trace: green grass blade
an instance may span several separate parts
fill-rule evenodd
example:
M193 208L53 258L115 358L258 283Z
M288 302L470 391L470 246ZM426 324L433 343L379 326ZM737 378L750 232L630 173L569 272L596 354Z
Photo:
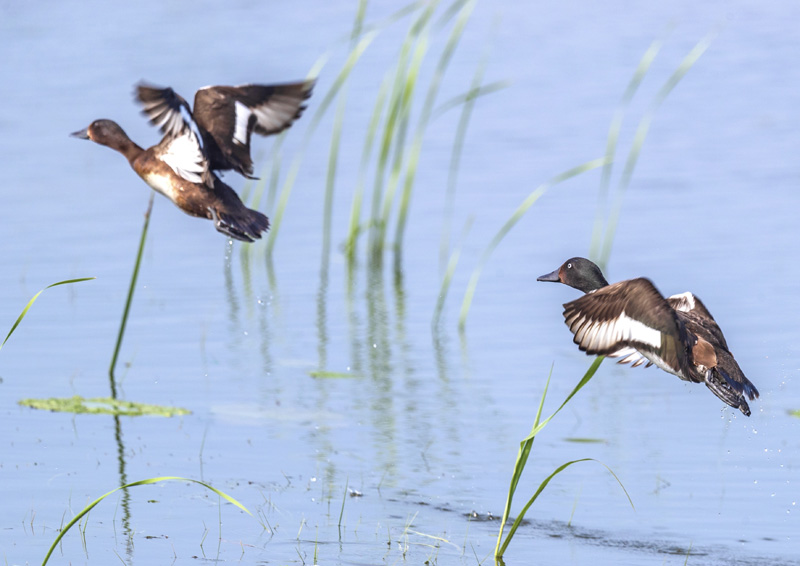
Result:
M450 228L452 223L458 172L460 165L460 161L467 130L478 93L489 57L484 56L478 66L474 75L471 88L468 92L473 95L463 97L462 109L456 131L449 164L442 233L440 239L440 265L444 265L445 259L449 252ZM436 113L436 109L430 119L434 120Z
M658 53L663 45L663 40L656 40L648 48L639 63L617 107L609 129L606 147L606 161L602 169L597 208L589 256L592 260L597 261L602 239L603 220L608 196L610 179L618 140L626 111L632 99L650 68Z
M543 421L536 424L529 435L522 441L535 437L560 411L591 379L594 375L605 357L598 356L592 363L582 378L572 391L566 398L556 411ZM537 415L537 420L538 422L539 415Z
M392 14L377 23L365 25L362 31L364 33L377 30L379 31L384 29L395 23L401 19L413 13L419 9L427 5L427 0L417 0L419 1L412 2L402 7Z
M149 225L154 199L154 192L151 192L146 212L138 249L136 258L127 296L122 318L112 358L109 368L109 374L111 378L112 396L116 398L116 388L114 382L114 372L125 330L128 316L134 293L139 271Z
M577 463L591 461L597 462L608 470L619 484L626 496L631 506L635 510L633 503L627 491L615 473L607 466L598 460L591 458L583 458L564 463L553 471L539 486L536 491L519 513L511 527L507 536L494 555L497 557L502 557L514 535L529 509L554 477L569 467Z
M506 235L528 210L549 188L574 177L603 165L605 159L599 158L584 163L561 173L536 188L522 203L494 237L483 253L471 277L463 300L459 322L459 326L462 331L465 327L466 320L482 269L494 250Z
M341 136L346 106L346 89L343 89L335 118L330 151L324 208L323 231L323 263L326 263L329 255L332 224L332 215L333 195ZM351 36L351 50L355 45L363 27L363 22L366 14L367 0L360 0L358 6Z
M441 82L466 27L475 5L475 0L466 0L458 13L458 17L438 61L436 69L428 89L421 113L417 129L406 169L405 181L401 197L396 228L395 243L396 250L401 248L408 215L408 210L416 173L425 133L433 111Z
M620 215L622 200L631 180L642 147L645 141L651 123L657 110L672 91L709 47L717 33L713 32L704 38L693 48L666 82L656 94L648 110L640 121L618 186L616 202L611 211L603 244L599 259L602 266L607 263Z
M272 255L284 214L307 146L310 139L330 105L348 78L357 62L377 35L378 31L371 31L363 35L350 52L343 66L331 87L323 98L317 110L311 120L305 134L302 148L293 160L279 197L267 243L267 255Z
M495 552L497 553L502 541L503 532L509 517L514 495L520 479L528 459L533 443L534 438L525 438L520 444L509 488L498 535ZM553 365L551 366L540 401L534 423L534 429L538 426L552 375Z
M346 483L343 495L342 503L339 516L338 523L338 527L341 528L343 519L343 515L348 492L349 482L349 476L346 480ZM317 563L315 560L315 564Z
M0 346L0 350L2 348L22 321L33 304L44 291L50 288L62 285L97 279L94 277L87 277L85 278L71 279L58 282L47 286L34 295L28 302L12 326L10 330Z
M460 257L461 247L460 243L453 251L447 265L440 289L431 324L434 329L438 326L452 279ZM462 243L465 238L471 227L474 218L470 218L465 225L461 238Z
M326 188L324 200L323 223L323 236L322 259L323 263L327 262L330 252L330 245L332 226L332 219L333 201L340 144L347 101L346 91L342 91L335 115L328 164L328 169L326 179Z
M133 487L152 484L165 481L176 481L196 483L210 490L247 513L252 516L248 509L235 499L218 489L201 481L188 478L169 476L164 476L137 481L120 486L112 490L101 496L82 509L77 515L64 526L50 547L43 561L42 566L45 566L56 547L61 540L69 530L73 526L99 503L107 497L120 490Z
M539 405L531 432L521 441L510 484L496 545L496 553L500 552L500 547L505 525L509 517L514 495L528 459L535 437L564 406L586 385L596 372L603 358L599 356L591 365L579 382L565 400L552 415L544 421L540 421L553 369L552 365L551 367Z
M430 20L438 4L438 0L429 4L412 26L405 40L401 51L402 55L397 67L396 86L395 90L397 114L393 122L395 126L383 136L394 144L394 152L388 182L381 200L382 202L380 217L373 218L375 229L371 249L373 253L377 253L385 247L386 233L390 215L399 183L406 150L406 140L411 108L420 70L429 46ZM410 54L410 62L406 63Z
M388 218L388 214L382 214L380 210L390 210L393 197L399 178L404 150L408 119L413 92L416 82L416 72L427 47L427 42L422 39L427 33L429 22L439 1L436 0L427 4L425 8L412 24L403 42L395 69L394 80L380 148L373 189L370 238L368 245L370 252L373 256L381 252L385 243L386 226L382 222L381 217ZM392 147L394 151L388 185L384 192L384 178Z
M361 231L361 212L366 174L381 116L388 92L390 75L386 75L381 83L370 120L362 151L357 183L353 199L346 248L346 253L350 263L354 261L357 245L357 239Z
M513 82L506 80L492 82L482 86L474 86L465 92L450 99L439 105L433 112L431 118L432 122L444 114L453 109L472 101L476 99L509 87Z

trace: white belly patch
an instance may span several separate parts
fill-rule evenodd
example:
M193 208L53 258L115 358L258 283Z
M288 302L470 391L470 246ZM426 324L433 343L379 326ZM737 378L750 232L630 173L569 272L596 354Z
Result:
M172 181L169 176L166 176L152 173L142 177L143 179L152 189L168 198L174 202L178 191L174 188Z

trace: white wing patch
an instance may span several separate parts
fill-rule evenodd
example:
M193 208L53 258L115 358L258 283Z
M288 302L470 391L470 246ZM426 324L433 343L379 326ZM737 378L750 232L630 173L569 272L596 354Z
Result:
M203 151L197 136L192 130L187 130L184 134L171 140L165 151L160 157L177 175L192 183L202 184L207 164Z
M296 98L283 96L274 96L266 103L251 109L256 116L259 126L268 132L279 130L284 128L293 121L298 111L299 103Z
M235 126L233 138L234 143L241 145L247 145L248 129L250 118L253 114L253 111L247 106L237 100L235 103Z
M633 347L626 347L607 355L610 358L621 358L616 363L623 364L631 363L631 367L638 367L646 362L648 367L653 364L646 357Z
M657 349L661 348L661 333L635 319L628 317L623 310L616 319L601 321L592 320L580 312L574 313L565 321L574 335L574 341L579 345L580 349L591 353L613 349L622 342L636 342ZM625 352L625 356L631 355L625 348L614 353L620 356L620 351Z
M694 295L690 292L684 292L686 293L677 294L669 297L670 305L675 311L689 312L694 309L696 304Z

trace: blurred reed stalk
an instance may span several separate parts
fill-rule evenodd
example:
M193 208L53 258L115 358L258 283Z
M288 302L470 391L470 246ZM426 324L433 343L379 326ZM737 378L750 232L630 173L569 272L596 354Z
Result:
M638 66L622 98L612 121L607 141L606 152L607 161L603 173L598 198L598 206L589 256L604 269L607 265L621 212L622 204L655 113L667 97L710 46L717 32L713 31L697 43L657 92L638 124L631 147L616 189L615 199L608 213L608 217L603 231L603 219L608 198L611 169L624 114L626 109L664 42L658 39L648 48Z
M347 105L347 84L342 87L337 106L333 127L326 180L326 186L323 217L323 241L322 264L326 270L331 246L332 215L334 191L338 159L345 113ZM351 53L357 48L358 38L361 33L366 14L367 0L359 0L350 40L350 47Z
M435 19L440 0L412 2L378 23L365 24L367 1L359 0L352 31L345 40L349 45L349 51L332 84L322 97L306 127L301 147L291 160L271 218L272 226L267 242L267 256L272 255L296 179L308 144L335 99L339 98L333 120L326 178L325 198L323 210L323 257L327 257L332 247L336 176L347 107L347 85L356 64L380 32L408 15L414 15L396 58L380 83L364 134L358 175L355 183L345 241L345 253L351 266L357 256L358 238L368 231L367 258L381 258L386 247L389 224L395 220L394 249L400 252L408 219L413 189L426 131L433 118L459 104L468 107L459 123L451 166L456 168L474 99L503 87L496 85L480 88L479 83L486 65L484 60L468 93L435 110L436 99L445 74L475 6L475 0L455 0ZM425 98L419 109L416 127L412 131L410 127L415 94L421 89L420 76L429 55L433 32L453 23L427 86ZM332 48L316 62L308 76L317 77L336 48ZM281 162L283 149L275 149L272 158L272 183L278 178L276 165ZM373 178L369 210L364 221L365 192L370 171ZM253 200L260 200L260 192L254 191ZM451 171L451 187L456 183Z

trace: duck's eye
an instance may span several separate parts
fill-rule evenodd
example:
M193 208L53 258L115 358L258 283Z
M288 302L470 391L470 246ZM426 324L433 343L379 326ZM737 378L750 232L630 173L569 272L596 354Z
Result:
M568 269L571 269L572 268L572 264L570 263L568 263L567 266Z

